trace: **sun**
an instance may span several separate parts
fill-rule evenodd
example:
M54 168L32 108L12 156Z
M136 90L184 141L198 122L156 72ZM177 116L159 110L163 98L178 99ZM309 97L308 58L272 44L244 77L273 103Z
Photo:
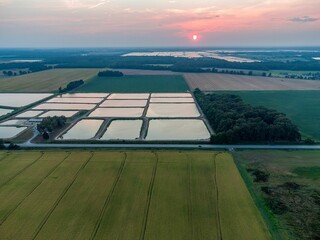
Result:
M194 41L198 40L198 35L194 34L192 37L192 38Z

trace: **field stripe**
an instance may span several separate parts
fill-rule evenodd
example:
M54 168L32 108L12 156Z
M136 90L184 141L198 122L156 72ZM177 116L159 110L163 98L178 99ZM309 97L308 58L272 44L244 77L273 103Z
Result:
M219 154L220 153L213 155L213 166L214 170L213 177L214 182L216 191L216 211L217 215L216 218L217 230L218 228L217 235L217 239L222 240L223 238L221 226L220 208L219 195L219 189L217 175L217 167L216 160Z
M21 169L16 173L5 181L0 185L0 189L15 178L30 167L43 157L44 153L45 152L41 152L40 156L33 161L32 162ZM11 154L9 155L8 156L8 157L12 155Z
M28 197L23 201L20 205L6 220L0 227L0 235L5 239L31 239L41 222L46 216L64 190L72 180L85 161L88 157L90 153L81 153L81 155L75 152L73 152L51 175L47 177L41 185Z
M216 186L214 180L214 168L213 161L214 157L212 152L186 152L186 161L184 161L189 164L190 178L190 188L188 198L190 198L188 205L190 212L188 216L192 218L188 230L190 238L191 239L219 240L219 230L217 222L216 195ZM188 158L190 162L188 163Z
M119 239L124 240L139 239L141 234L148 195L148 190L149 188L155 161L155 156L151 153L144 153L140 151L130 151L122 173L109 202L103 215L98 232L95 236L95 239Z
M92 233L106 198L110 192L113 183L119 170L123 154L111 151L94 151L94 156L81 171L73 184L66 193L43 226L36 239L52 239L67 240L71 239L84 240L90 239Z
M59 167L62 163L70 154L69 152L68 155L63 159L56 165L47 172L36 185L34 185L32 189L29 190L31 191L26 194L22 199L18 199L15 205L10 207L6 206L4 206L5 210L7 208L9 209L3 213L5 214L2 216L0 216L1 217L0 221L0 225L2 225L5 220L12 214L14 210L18 208L23 201L36 190L38 186L40 186L43 181L53 172ZM42 155L41 158L44 156L46 155ZM12 205L10 204L8 203L8 205ZM39 157L38 161L40 159ZM7 186L6 184L5 186Z
M114 181L110 192L104 203L103 207L101 211L96 224L94 230L90 239L94 239L100 227L103 216L110 201L115 189L118 182L122 174L127 158L127 154L126 152L122 152L124 153L124 158L122 161L116 177Z
M191 168L192 160L190 156L188 155L186 155L186 158L188 162L188 192L189 196L188 197L188 213L189 231L190 231L188 235L189 239L193 239L194 235L193 222L193 208L192 199L191 174Z
M41 222L38 227L32 239L34 239L36 238L43 227L48 220L52 213L56 208L60 202L61 200L68 191L72 185L73 185L79 174L85 167L92 158L93 158L94 154L95 153L91 152L91 156L86 160L79 170L78 170L73 179L64 190L60 195L59 197L56 201L53 206L45 217Z
M188 167L185 155L180 152L162 151L158 151L159 159L156 176L153 189L152 200L150 206L149 214L146 232L144 238L152 240L155 239L168 239L183 240L188 239L189 228L188 215L188 197L189 193L188 186L188 176L187 171Z
M7 152L5 153L4 153L0 160L1 161L8 157L10 154L11 153Z
M151 202L153 192L154 184L156 176L157 169L158 165L159 157L157 153L158 152L154 152L156 158L152 174L151 180L149 186L148 192L148 196L146 206L143 223L142 230L140 235L140 239L143 240L144 240L147 226L148 221L149 213Z
M216 156L217 177L217 183L219 187L219 202L221 226L224 240L233 240L236 235L238 240L268 240L272 238L256 206L251 197L249 192L244 183L237 168L236 167L232 157L229 153L223 153Z

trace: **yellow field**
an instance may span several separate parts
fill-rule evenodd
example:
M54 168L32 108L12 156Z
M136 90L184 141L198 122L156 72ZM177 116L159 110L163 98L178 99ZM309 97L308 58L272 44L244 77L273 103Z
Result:
M109 239L129 240L136 239L173 239L218 240L222 239L253 240L266 240L271 238L264 222L242 180L230 154L223 152L199 151L83 151L40 151L20 152L0 152L0 233L1 239Z
M82 79L83 80L87 80L92 77L96 75L99 71L99 69L55 69L33 73L20 76L2 79L0 86L0 91L5 92L50 92L58 90L59 87L65 87L69 82Z

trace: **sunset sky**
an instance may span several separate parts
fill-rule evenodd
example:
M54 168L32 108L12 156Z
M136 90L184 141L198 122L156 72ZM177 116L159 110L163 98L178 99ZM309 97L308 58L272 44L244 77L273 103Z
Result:
M0 0L0 47L107 47L194 46L320 46L320 0L240 0L115 0ZM198 39L194 42L193 35L198 35Z

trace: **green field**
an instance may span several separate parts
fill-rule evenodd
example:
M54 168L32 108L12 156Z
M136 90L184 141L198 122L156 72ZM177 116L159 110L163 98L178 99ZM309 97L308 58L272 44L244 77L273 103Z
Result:
M206 239L236 239L241 240L272 239L230 155L224 152L194 151L128 151L124 152L108 151L46 151L42 152L32 151L21 151L17 152L0 152L0 239L151 239Z
M96 92L119 93L130 93L159 92L187 92L189 89L183 77L179 75L127 75L123 77L94 77L83 86L76 90L78 92Z
M65 87L69 82L82 79L82 80L86 80L91 78L96 75L99 71L99 69L52 69L54 70L49 70L38 72L28 74L15 77L5 78L0 78L0 91L3 92L48 92L57 91L61 87Z
M293 150L289 151L281 150L247 150L235 152L234 156L240 168L241 173L246 182L248 187L255 199L257 204L269 221L270 227L275 233L276 239L319 239L320 233L320 210L319 206L320 202L320 163L319 158L320 154L320 150ZM266 181L256 181L252 171L255 168L270 175Z
M303 136L313 138L320 141L320 91L227 91L230 93L238 95L242 97L244 101L251 104L255 106L263 106L275 109L286 114L299 128Z

